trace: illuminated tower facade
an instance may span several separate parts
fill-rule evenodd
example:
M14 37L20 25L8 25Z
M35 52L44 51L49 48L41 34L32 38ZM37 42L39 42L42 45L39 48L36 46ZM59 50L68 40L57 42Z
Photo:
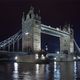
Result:
M23 14L22 21L22 35L23 33L22 37L23 35L22 40L22 48L23 52L30 52L39 51L41 48L41 19L39 15L38 17L37 13L35 16L34 12L34 8L33 9L32 6L30 10L26 16Z
M74 40L73 42L74 37L74 33L72 29L71 30L70 25L65 25L63 31L65 31L69 33L69 35L63 36L60 37L60 52L63 53L70 54L68 53L73 53L74 51Z

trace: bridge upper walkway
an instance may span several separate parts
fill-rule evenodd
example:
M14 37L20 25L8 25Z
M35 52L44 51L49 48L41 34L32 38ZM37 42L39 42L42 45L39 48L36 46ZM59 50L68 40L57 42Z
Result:
M70 34L70 33L62 30L58 28L53 28L53 27L42 24L41 25L41 32L47 34L58 37L65 36L69 36Z

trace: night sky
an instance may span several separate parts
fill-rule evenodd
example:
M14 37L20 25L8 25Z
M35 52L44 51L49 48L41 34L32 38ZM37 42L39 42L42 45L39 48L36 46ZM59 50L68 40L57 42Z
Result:
M21 30L21 22L22 12L25 11L23 12L27 13L31 5L32 6L35 8L35 13L39 13L39 14L41 17L42 23L48 25L50 25L54 27L57 27L61 25L62 27L65 24L69 24L73 25L71 26L74 30L75 34L74 33L75 37L75 38L79 46L80 46L80 0L0 0L0 41L5 39L17 32L20 28ZM40 9L40 14L39 12Z

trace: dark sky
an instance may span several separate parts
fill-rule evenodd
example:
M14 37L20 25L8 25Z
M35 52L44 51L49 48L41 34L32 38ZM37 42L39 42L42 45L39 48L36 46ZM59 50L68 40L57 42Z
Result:
M80 1L78 0L0 0L0 41L3 40L17 32L20 28L21 30L21 20L22 12L25 11L27 13L31 5L32 6L35 8L35 12L39 13L38 12L38 10L40 10L40 14L42 19L42 23L53 26L54 27L61 25L63 25L67 23L69 23L74 26L71 27L73 27L75 34L75 38L77 42L79 45L80 47Z

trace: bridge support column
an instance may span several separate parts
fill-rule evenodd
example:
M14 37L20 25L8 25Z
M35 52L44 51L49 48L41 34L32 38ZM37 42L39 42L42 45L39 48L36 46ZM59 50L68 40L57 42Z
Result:
M61 54L65 54L64 59L65 60L72 61L73 59L74 47L73 37L73 33L72 29L69 29L71 28L67 26L68 29L67 30L70 34L71 35L61 36L60 39L60 52Z
M32 52L39 51L41 48L41 24L40 17L38 15L34 15L34 11L33 13L34 9L32 7L26 17L25 19L25 15L23 15L22 20L22 35L23 33L22 42L22 48L23 52L34 53Z
M70 36L63 36L61 37L60 38L60 52L62 53L69 54L70 52Z

